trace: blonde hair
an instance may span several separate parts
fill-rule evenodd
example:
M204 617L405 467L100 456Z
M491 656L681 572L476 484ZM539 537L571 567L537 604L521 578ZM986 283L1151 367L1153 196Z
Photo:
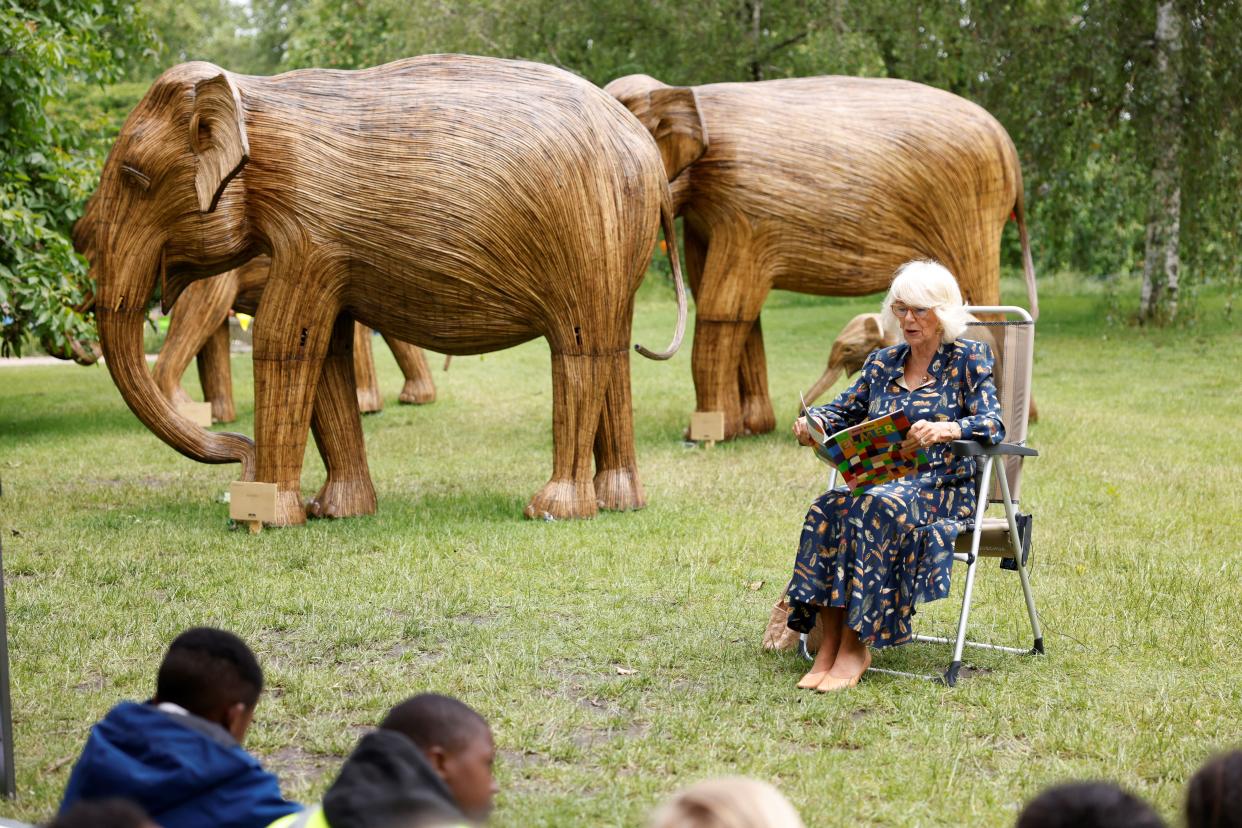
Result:
M926 260L915 260L902 265L896 272L889 290L882 304L882 324L889 340L904 338L901 323L891 312L893 302L901 302L913 307L933 309L942 329L942 342L951 342L963 336L970 318L966 311L956 279L949 270L937 262Z
M777 789L768 783L744 777L724 777L700 782L672 796L653 815L649 828L804 828L804 824L795 809Z

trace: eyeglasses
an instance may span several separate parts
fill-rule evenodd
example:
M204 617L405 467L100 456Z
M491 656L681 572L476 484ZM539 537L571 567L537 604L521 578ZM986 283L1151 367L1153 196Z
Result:
M931 310L931 308L915 308L899 302L895 302L889 307L894 316L900 319L904 318L908 313L913 313L914 317L919 320L924 319Z

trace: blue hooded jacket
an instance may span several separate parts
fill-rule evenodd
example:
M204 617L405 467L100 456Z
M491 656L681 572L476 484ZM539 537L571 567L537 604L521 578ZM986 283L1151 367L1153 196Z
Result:
M164 828L263 828L278 818L300 810L300 806L283 798L277 778L262 768L258 760L245 751L222 726L192 715L165 712L151 705L123 701L94 726L81 755L73 769L60 808L62 813L80 800L123 797L143 806L152 820Z

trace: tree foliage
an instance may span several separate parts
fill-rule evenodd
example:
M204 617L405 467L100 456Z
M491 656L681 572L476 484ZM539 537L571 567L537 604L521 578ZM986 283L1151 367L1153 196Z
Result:
M1175 88L1181 262L1189 292L1206 283L1242 281L1236 257L1242 230L1242 0L1171 0L1182 23L1174 77L1160 76L1155 46L1157 0L517 0L168 0L144 1L144 18L118 0L0 0L1 83L0 116L0 300L4 309L4 348L16 348L28 335L60 347L89 321L72 309L85 295L82 263L72 252L66 237L123 113L137 98L140 85L116 94L99 86L124 75L140 82L182 59L209 59L237 72L265 74L308 66L355 68L426 52L462 52L536 60L561 66L601 85L620 75L645 72L675 85L829 74L899 77L935 85L980 103L1006 125L1022 158L1028 216L1040 269L1071 269L1090 277L1139 272L1143 265L1156 165L1169 141L1160 139L1161 89ZM1017 266L1016 238L1006 238L1006 262Z
M68 351L70 339L88 329L90 320L74 308L86 297L85 266L69 242L69 229L94 185L99 162L82 148L90 129L76 118L53 118L53 103L64 97L71 82L99 84L117 79L126 65L150 45L144 23L132 4L113 0L0 0L0 163L0 351L20 350L24 340L32 335L57 350Z

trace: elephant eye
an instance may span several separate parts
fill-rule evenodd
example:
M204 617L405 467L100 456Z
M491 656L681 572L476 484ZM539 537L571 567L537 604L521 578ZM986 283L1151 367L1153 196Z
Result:
M121 170L127 180L132 184L136 186L144 192L148 190L151 182L149 177L131 165L123 164Z

